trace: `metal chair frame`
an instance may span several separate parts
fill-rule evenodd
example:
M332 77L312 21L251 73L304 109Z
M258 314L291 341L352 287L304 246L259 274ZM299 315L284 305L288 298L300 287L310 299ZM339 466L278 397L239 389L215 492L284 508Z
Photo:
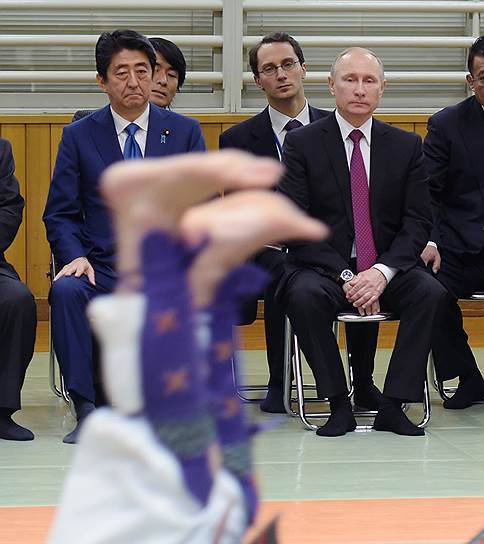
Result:
M315 430L319 427L310 422L308 418L327 418L332 414L328 411L320 412L307 412L305 405L309 402L323 402L328 399L304 399L304 385L300 350L297 338L292 328L289 320L286 316L285 355L284 367L285 381L284 399L286 410L289 414L300 419L307 430ZM354 314L343 313L338 315L333 328L337 337L340 323L351 323L375 321L388 321L397 320L390 314L379 314L375 316L361 316ZM424 382L423 417L417 426L425 427L430 419L431 407L427 375ZM296 400L298 411L293 411L290 400L290 382L287 378L293 366L296 385L297 396ZM351 353L348 349L345 334L345 349L348 372L349 392L348 396L352 396L354 391L353 380L353 374L351 362ZM374 417L377 411L361 411L357 410L353 412L356 417ZM372 425L358 425L356 430L367 431L372 429ZM294 356L291 356L291 348Z
M63 399L67 405L71 404L69 396L60 367L57 360L53 344L51 310L49 305L49 384L52 391L56 396ZM53 255L51 255L50 265L50 269L47 275L52 285L53 280L56 275L56 264ZM58 371L59 377L59 382L58 384L56 375Z
M429 366L431 382L435 391L437 391L443 401L450 399L457 389L457 386L445 386L444 382L440 381L437 379L434 361L432 352L431 350L429 358ZM484 292L478 292L474 293L464 300L469 300L484 301Z

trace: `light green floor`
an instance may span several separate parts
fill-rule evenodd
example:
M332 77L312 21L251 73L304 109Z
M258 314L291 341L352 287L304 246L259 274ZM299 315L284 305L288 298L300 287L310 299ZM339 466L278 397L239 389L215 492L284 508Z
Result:
M484 404L463 411L452 412L444 410L437 395L433 395L432 416L425 438L399 437L390 433L358 432L337 438L323 438L303 429L299 421L287 417L281 418L278 426L257 437L255 441L255 456L257 473L263 498L269 500L343 498L382 498L468 496L484 496ZM61 437L73 428L74 421L63 403L54 397L48 389L47 378L47 354L37 354L30 367L23 395L24 409L16 415L17 421L32 429L37 438L31 443L17 443L0 440L0 506L15 505L55 505L75 447L62 444ZM249 377L252 382L264 382L265 354L259 351L245 352ZM381 384L389 350L381 350L378 355L376 381ZM412 407L410 414L415 420L419 418L418 407ZM277 416L263 415L261 421L277 420ZM484 350L476 350L483 368ZM254 414L259 415L258 410L252 406Z

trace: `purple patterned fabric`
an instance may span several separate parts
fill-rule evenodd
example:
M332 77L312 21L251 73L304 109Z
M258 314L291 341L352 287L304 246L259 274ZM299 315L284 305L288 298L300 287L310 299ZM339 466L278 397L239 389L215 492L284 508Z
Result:
M158 438L178 457L188 488L204 505L207 501L212 485L207 458L207 448L215 439L214 425L209 411L204 358L195 339L195 330L192 304L185 271L193 255L182 243L161 232L151 232L145 238L142 245L142 266L143 282L142 291L146 297L146 311L141 342L141 368L144 403L144 413Z
M360 141L364 134L359 130L353 130L349 136L354 145L350 163L350 170L352 202L355 236L357 273L368 269L375 264L377 256L373 234L370 211L369 194L369 186L363 158L360 147Z
M210 404L223 454L225 467L233 473L240 481L245 497L250 520L254 518L257 505L257 497L252 479L252 467L250 449L250 437L253 432L246 419L242 403L235 392L232 374L232 359L235 355L235 346L233 326L237 321L240 306L245 299L261 292L268 279L268 274L253 264L246 264L232 271L218 289L213 304L208 309L211 314L211 344L209 350L210 371L208 385L211 400Z

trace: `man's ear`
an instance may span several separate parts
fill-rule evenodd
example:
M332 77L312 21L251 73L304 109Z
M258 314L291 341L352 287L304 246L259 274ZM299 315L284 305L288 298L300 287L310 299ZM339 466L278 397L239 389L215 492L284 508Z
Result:
M302 72L303 72L302 77L302 79L305 79L307 70L307 66L305 62L301 64Z
M328 76L328 85L330 93L333 97L335 95L334 86L334 81L332 77L330 76Z
M99 86L104 93L108 93L107 92L105 84L105 80L98 72L96 75L96 79Z
M470 89L473 91L474 91L474 80L470 73L466 75L466 80Z
M261 85L259 76L255 76L254 74L253 78L256 85L260 90L264 90L262 85Z

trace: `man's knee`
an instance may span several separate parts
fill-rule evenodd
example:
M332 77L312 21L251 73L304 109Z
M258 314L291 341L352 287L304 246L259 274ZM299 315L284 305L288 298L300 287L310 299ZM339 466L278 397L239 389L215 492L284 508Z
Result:
M63 276L53 282L50 290L49 299L51 306L62 305L67 305L83 303L87 304L89 299L88 288L84 279L71 276Z
M324 289L322 285L316 282L306 281L304 277L296 277L286 285L284 296L285 306L287 309L288 313L303 313L309 315L316 314L314 313L333 315L336 311L333 298L328 290Z
M10 312L12 311L26 313L35 313L36 311L35 299L27 286L19 280L12 279L8 284L8 288L3 290L1 298L1 304L4 312Z

